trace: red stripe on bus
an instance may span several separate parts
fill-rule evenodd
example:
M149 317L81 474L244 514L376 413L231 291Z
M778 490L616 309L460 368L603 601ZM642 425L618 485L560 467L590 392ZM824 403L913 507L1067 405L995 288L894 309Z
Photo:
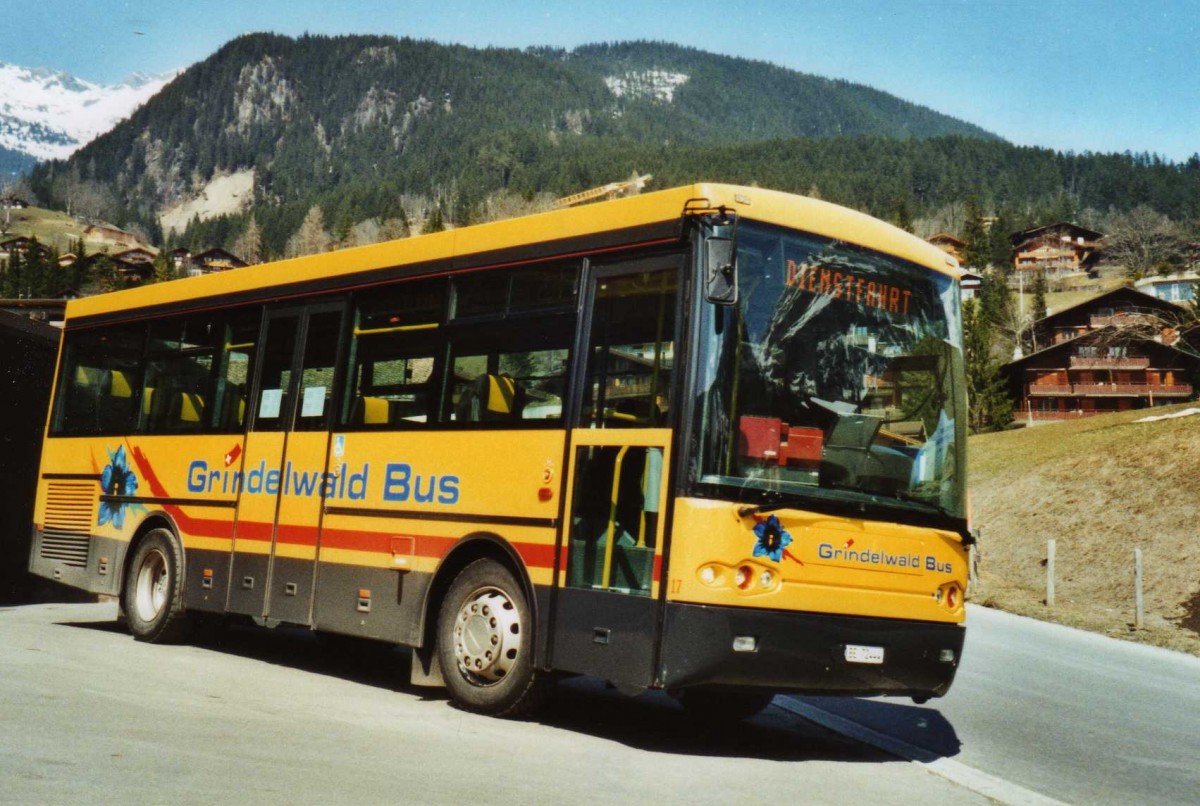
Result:
M398 535L393 532L366 532L358 530L326 529L320 531L321 547L393 555L394 539L412 539L413 556L441 559L459 541L455 538L427 535ZM168 505L164 508L175 520L181 530L191 535L229 539L234 537L233 522L194 518L186 514L179 505ZM556 553L554 544L520 542L510 544L529 568L550 569L555 567ZM280 523L276 539L289 545L316 546L319 532L316 527ZM244 520L237 522L236 539L268 543L272 540L273 524ZM163 498L169 497L140 448L130 447L130 452L154 495ZM661 555L656 555L653 566L653 580L661 580ZM560 567L565 567L566 551L565 545Z

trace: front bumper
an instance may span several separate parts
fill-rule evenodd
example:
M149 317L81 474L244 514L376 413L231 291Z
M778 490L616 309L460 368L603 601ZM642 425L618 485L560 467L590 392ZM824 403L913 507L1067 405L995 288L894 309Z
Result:
M811 613L770 611L668 602L658 676L662 688L684 688L694 686L732 686L765 688L780 692L861 696L888 695L936 698L948 693L960 660L965 634L963 625ZM847 644L883 648L883 664L851 663L845 659ZM754 636L757 648L750 652L733 650L735 636Z

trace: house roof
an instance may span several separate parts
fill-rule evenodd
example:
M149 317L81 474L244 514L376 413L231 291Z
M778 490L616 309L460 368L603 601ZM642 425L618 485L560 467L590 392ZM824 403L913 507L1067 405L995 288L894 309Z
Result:
M1043 356L1056 351L1065 351L1089 340L1101 338L1098 334L1117 329L1113 325L1086 332L1050 345L1042 349L1001 365L1001 371L1006 373L1035 358ZM1130 341L1146 345L1152 349L1159 349L1167 351L1196 365L1200 365L1200 357L1166 344L1148 338L1135 338Z
M112 255L112 259L127 261L134 260L141 256L145 256L153 259L155 255L154 252L143 247L134 247L118 252Z
M941 232L931 236L927 240L931 243L949 243L957 247L961 247L966 245L966 242L948 233Z
M1132 297L1135 303L1146 303L1147 307L1162 310L1179 310L1180 306L1168 301L1163 300L1153 295L1129 286L1120 286L1087 299L1075 304L1059 310L1035 322L1035 326L1044 323L1057 319L1082 308L1094 306L1101 301L1111 297L1124 296Z
M1032 228L1013 233L1010 237L1012 244L1019 244L1049 233L1065 229L1075 237L1081 236L1090 241L1094 241L1105 237L1103 233L1088 229L1069 222L1059 222L1051 224Z

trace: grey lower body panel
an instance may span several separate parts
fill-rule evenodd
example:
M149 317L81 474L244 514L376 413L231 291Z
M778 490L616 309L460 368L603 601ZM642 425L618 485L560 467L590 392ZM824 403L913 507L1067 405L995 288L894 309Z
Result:
M88 592L98 594L117 595L120 589L121 574L129 544L121 541L84 534L65 536L61 534L48 535L40 530L35 530L28 569L30 573Z
M767 611L668 602L659 670L659 683L665 688L685 688L691 686L754 686L784 692L862 696L893 695L925 697L942 696L949 690L959 663L965 634L963 625L814 613ZM874 664L848 662L846 645L875 647L883 649L883 663ZM755 651L733 651L733 639L739 635L756 638Z

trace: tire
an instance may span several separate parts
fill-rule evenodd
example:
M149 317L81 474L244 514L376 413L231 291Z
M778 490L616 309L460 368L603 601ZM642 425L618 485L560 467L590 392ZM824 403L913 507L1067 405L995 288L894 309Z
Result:
M183 605L183 552L175 536L168 529L158 528L148 532L138 545L123 583L121 603L129 629L136 640L157 643L167 643L179 641L186 636L189 624Z
M445 684L454 703L465 710L488 715L513 718L527 714L540 704L548 691L549 679L535 668L532 616L523 588L506 568L491 559L480 559L469 564L457 575L443 599L438 618L436 648Z
M728 688L696 688L683 690L678 697L681 704L690 717L713 724L737 722L750 718L765 709L773 701L774 693L768 690Z

